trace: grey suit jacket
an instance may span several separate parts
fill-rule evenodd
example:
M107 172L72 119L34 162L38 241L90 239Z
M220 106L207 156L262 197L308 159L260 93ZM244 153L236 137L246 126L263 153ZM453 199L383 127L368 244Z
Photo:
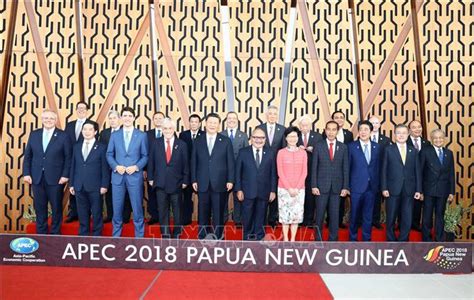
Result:
M329 155L329 150L325 139L317 144L313 151L311 185L312 188L318 188L322 194L331 193L339 193L343 189L349 189L349 163L347 145L336 141L334 158L331 162Z
M236 129L234 133L234 139L232 142L234 156L234 160L236 160L240 149L249 146L249 140L248 135L244 132L243 132L238 129ZM226 128L225 130L221 132L221 134L230 138L228 134L228 130Z

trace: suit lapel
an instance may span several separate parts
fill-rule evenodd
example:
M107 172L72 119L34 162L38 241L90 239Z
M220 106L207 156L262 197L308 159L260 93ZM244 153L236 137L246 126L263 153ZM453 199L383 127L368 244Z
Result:
M92 147L89 151L89 153L86 160L85 161L85 162L89 161L92 155L94 155L98 146L97 143L97 141L96 140L92 146ZM81 152L81 157L82 155L82 151ZM82 147L80 148L82 149Z
M398 144L394 144L395 148L399 161L402 165L404 165L403 162ZM405 158L408 158L408 146L409 145L405 144L406 150L407 148L406 153L407 151L406 155L407 157ZM406 161L405 162L406 164Z
M54 142L56 141L57 135L57 129L55 128L53 132L49 142L46 148L46 150L44 150L45 155L51 147ZM41 138L42 140L42 134L43 136L44 128L42 132ZM41 142L42 144L42 141Z
M356 146L358 150L359 154L367 165L370 165L367 162L366 157L365 159L365 155L360 142L361 141L357 141L357 146ZM372 160L372 157L371 158Z

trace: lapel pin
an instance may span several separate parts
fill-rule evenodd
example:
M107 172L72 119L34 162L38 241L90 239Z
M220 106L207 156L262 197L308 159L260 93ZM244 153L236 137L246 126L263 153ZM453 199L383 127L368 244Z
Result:
M219 141L221 141L221 138L219 138Z
M178 145L176 145L174 149L178 149Z
M98 146L96 144L93 149L95 149L93 150L97 149Z
M409 149L409 152L411 152L411 149Z
M56 131L53 136L56 137L57 135Z

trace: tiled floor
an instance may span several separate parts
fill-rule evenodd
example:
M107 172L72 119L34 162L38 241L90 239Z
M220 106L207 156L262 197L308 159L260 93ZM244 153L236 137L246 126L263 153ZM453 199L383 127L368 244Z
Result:
M320 274L335 299L474 299L474 274L464 275L421 274L420 274Z

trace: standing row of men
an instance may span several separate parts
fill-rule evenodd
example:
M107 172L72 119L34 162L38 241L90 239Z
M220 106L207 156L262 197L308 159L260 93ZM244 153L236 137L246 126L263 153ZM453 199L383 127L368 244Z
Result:
M190 129L176 136L174 122L158 111L153 117L154 128L145 133L134 128L135 112L130 108L123 108L121 116L112 111L108 116L111 127L101 132L99 141L97 123L87 119L88 105L82 101L76 105L78 120L68 123L64 132L54 127L58 118L54 112L46 110L42 115L43 128L32 132L25 153L24 172L25 182L32 184L38 233L47 233L47 204L49 200L53 209L53 221L51 233L59 233L61 221L62 196L64 185L69 181L71 195L68 222L80 217L80 234L90 234L89 220L92 213L94 235L100 235L102 227L102 195L107 194L107 221L112 216L113 236L120 236L124 219L130 216L130 208L124 214L124 205L131 203L136 237L144 236L143 192L143 180L148 182L148 209L151 216L149 224L160 223L164 237L179 237L183 225L190 224L193 210L192 192L198 193L198 211L199 237L223 238L223 227L227 218L229 193L234 193L233 219L238 224L243 223L245 239L262 239L264 223L275 227L278 219L278 207L275 193L277 176L274 164L277 151L285 146L283 135L285 128L277 123L278 109L274 105L268 108L266 114L267 122L257 127L252 133L249 147L247 135L238 129L238 115L233 112L226 114L226 130L219 133L221 117L213 113L207 115L205 131L201 131L201 118L194 114L190 116ZM400 229L399 240L407 240L411 225L420 226L421 203L423 190L425 194L423 237L429 241L433 207L437 216L436 232L442 232L443 199L451 201L454 194L454 175L452 153L443 147L444 135L437 130L432 137L435 144L417 154L430 144L421 138L421 124L415 120L408 126L400 125L395 128L396 144L379 132L380 122L375 116L359 124L359 140L354 143L352 133L344 128L345 116L342 112L334 112L322 135L312 130L312 119L305 115L298 121L301 134L298 145L308 152L308 169L303 224L316 227L315 238L320 239L325 214L327 210L330 240L337 240L338 227L342 227L345 198L351 194L351 240L357 240L357 228L362 224L364 240L370 240L372 225L379 227L382 195L387 199L387 240L395 240L394 227L397 217ZM429 150L440 148L443 153L436 156L442 168L421 173L434 166ZM171 205L175 227L171 233L169 214ZM430 176L434 171L443 174ZM119 116L123 124L119 128Z

